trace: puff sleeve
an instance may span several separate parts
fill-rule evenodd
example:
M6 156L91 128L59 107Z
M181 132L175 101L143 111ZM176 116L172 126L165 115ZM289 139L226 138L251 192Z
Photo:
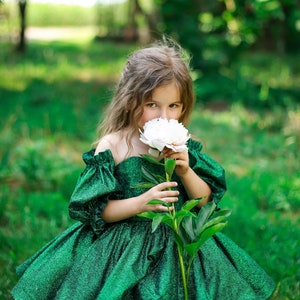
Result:
M223 168L215 161L205 154L201 152L202 148L202 144L194 140L190 139L188 142L190 166L195 172L198 176L202 178L210 187L212 191L211 197L215 203L219 202L223 196L226 190L225 172Z
M69 203L69 213L70 217L83 223L91 226L94 232L98 234L102 231L105 224L104 220L101 218L104 208L107 204L110 194L116 192L118 184L113 174L114 170L114 161L110 150L107 150L98 154L99 155L94 156L94 149L82 155L82 158L86 165L77 182Z

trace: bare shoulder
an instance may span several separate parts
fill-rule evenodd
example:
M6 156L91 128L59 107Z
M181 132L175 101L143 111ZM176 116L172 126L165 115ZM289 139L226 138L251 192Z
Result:
M109 134L102 137L99 141L95 151L95 155L96 155L100 152L102 152L109 149L110 150L113 152L118 140L117 135L116 133L111 133L113 134Z
M106 135L100 139L96 149L95 154L96 155L100 152L102 152L109 149L111 152L115 162L115 164L121 163L120 162L125 159L128 152L128 147L125 140L124 136L124 132L119 132L113 133Z
M96 148L95 155L101 152L105 151L109 149L111 152L114 159L116 165L118 164L130 156L136 155L137 157L141 153L146 153L148 150L148 146L145 148L145 144L139 145L139 141L134 142L131 138L131 144L134 144L133 149L130 149L128 142L126 138L129 132L125 130L120 130L120 131L103 136L100 140Z

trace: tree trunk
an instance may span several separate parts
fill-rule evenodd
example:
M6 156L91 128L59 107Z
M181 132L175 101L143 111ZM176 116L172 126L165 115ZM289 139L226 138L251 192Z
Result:
M154 13L150 14L147 14L142 8L138 0L135 0L135 4L136 12L137 13L141 14L145 19L148 26L148 29L150 37L154 38L158 38L160 35L157 31L157 21Z
M21 52L24 52L26 48L26 40L25 36L26 24L26 11L27 1L25 0L18 0L20 22L19 41L17 46L17 50Z
M125 29L124 36L125 41L128 42L133 42L137 40L138 38L138 31L136 21L136 10L135 1L133 0L129 0L128 3L128 23Z

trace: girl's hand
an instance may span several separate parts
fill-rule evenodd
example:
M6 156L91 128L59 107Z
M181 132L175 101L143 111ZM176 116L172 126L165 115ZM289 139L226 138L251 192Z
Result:
M161 152L168 158L172 158L176 160L176 166L175 170L176 174L180 177L182 177L188 172L189 168L189 158L188 151L178 152L174 152L172 149L166 148Z
M168 209L168 207L161 204L146 204L149 202L154 199L158 199L163 201L166 203L173 203L178 201L177 195L178 196L179 195L179 191L175 190L168 190L169 188L176 187L178 183L174 182L165 182L155 186L140 196L141 202L140 200L141 207L137 210L141 212L151 211L155 211L168 212L168 211L174 209L171 205Z

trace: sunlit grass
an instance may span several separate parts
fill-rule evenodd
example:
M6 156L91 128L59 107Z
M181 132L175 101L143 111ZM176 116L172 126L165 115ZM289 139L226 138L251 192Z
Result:
M96 138L96 126L103 113L103 108L111 98L112 90L127 56L136 46L87 41L81 42L31 42L25 56L10 52L10 45L3 45L4 52L0 55L0 179L2 184L0 191L0 265L5 266L0 272L0 298L7 299L11 288L16 281L15 267L71 224L67 210L68 200L83 166L80 154L89 149ZM188 129L204 142L204 151L223 165L227 173L228 190L220 205L234 210L225 232L257 260L279 285L274 299L296 299L300 297L299 290L300 273L296 267L299 262L299 227L300 205L299 126L300 110L295 103L290 107L277 107L270 110L245 107L242 103L222 103L221 108L210 105L200 104L199 98ZM261 77L254 64L248 63L247 76L254 78ZM289 77L289 87L295 86L299 73ZM271 66L272 61L265 61Z
M256 55L247 54L242 59L238 61L238 67L242 75L258 83L263 83L273 88L281 87L282 88L298 88L300 83L300 78L299 74L300 64L299 54L288 55L284 54L280 55L273 53L266 52L268 53L260 53ZM253 71L254 67L257 71L255 74ZM270 65L270 60L272 62Z
M119 45L116 47L110 44L101 45L90 40L86 42L52 42L51 47L45 42L37 42L30 45L28 51L24 56L17 53L10 53L7 51L0 59L0 76L4 79L0 81L0 87L10 90L23 91L30 86L34 80L42 80L46 83L51 84L59 84L68 81L78 80L84 82L91 80L96 80L104 82L116 82L124 62L125 56L125 51L130 50L128 46Z
M242 247L247 250L274 279L278 284L278 289L272 299L299 299L299 281L300 275L299 268L294 266L300 262L299 250L299 236L300 172L299 147L296 141L300 128L295 128L287 134L286 128L290 126L290 119L285 111L271 111L263 113L259 111L250 111L239 105L234 105L227 110L217 112L202 108L194 112L190 128L191 132L201 138L205 145L204 152L208 153L223 165L226 171L228 190L220 204L223 207L232 209L233 213L225 232Z

